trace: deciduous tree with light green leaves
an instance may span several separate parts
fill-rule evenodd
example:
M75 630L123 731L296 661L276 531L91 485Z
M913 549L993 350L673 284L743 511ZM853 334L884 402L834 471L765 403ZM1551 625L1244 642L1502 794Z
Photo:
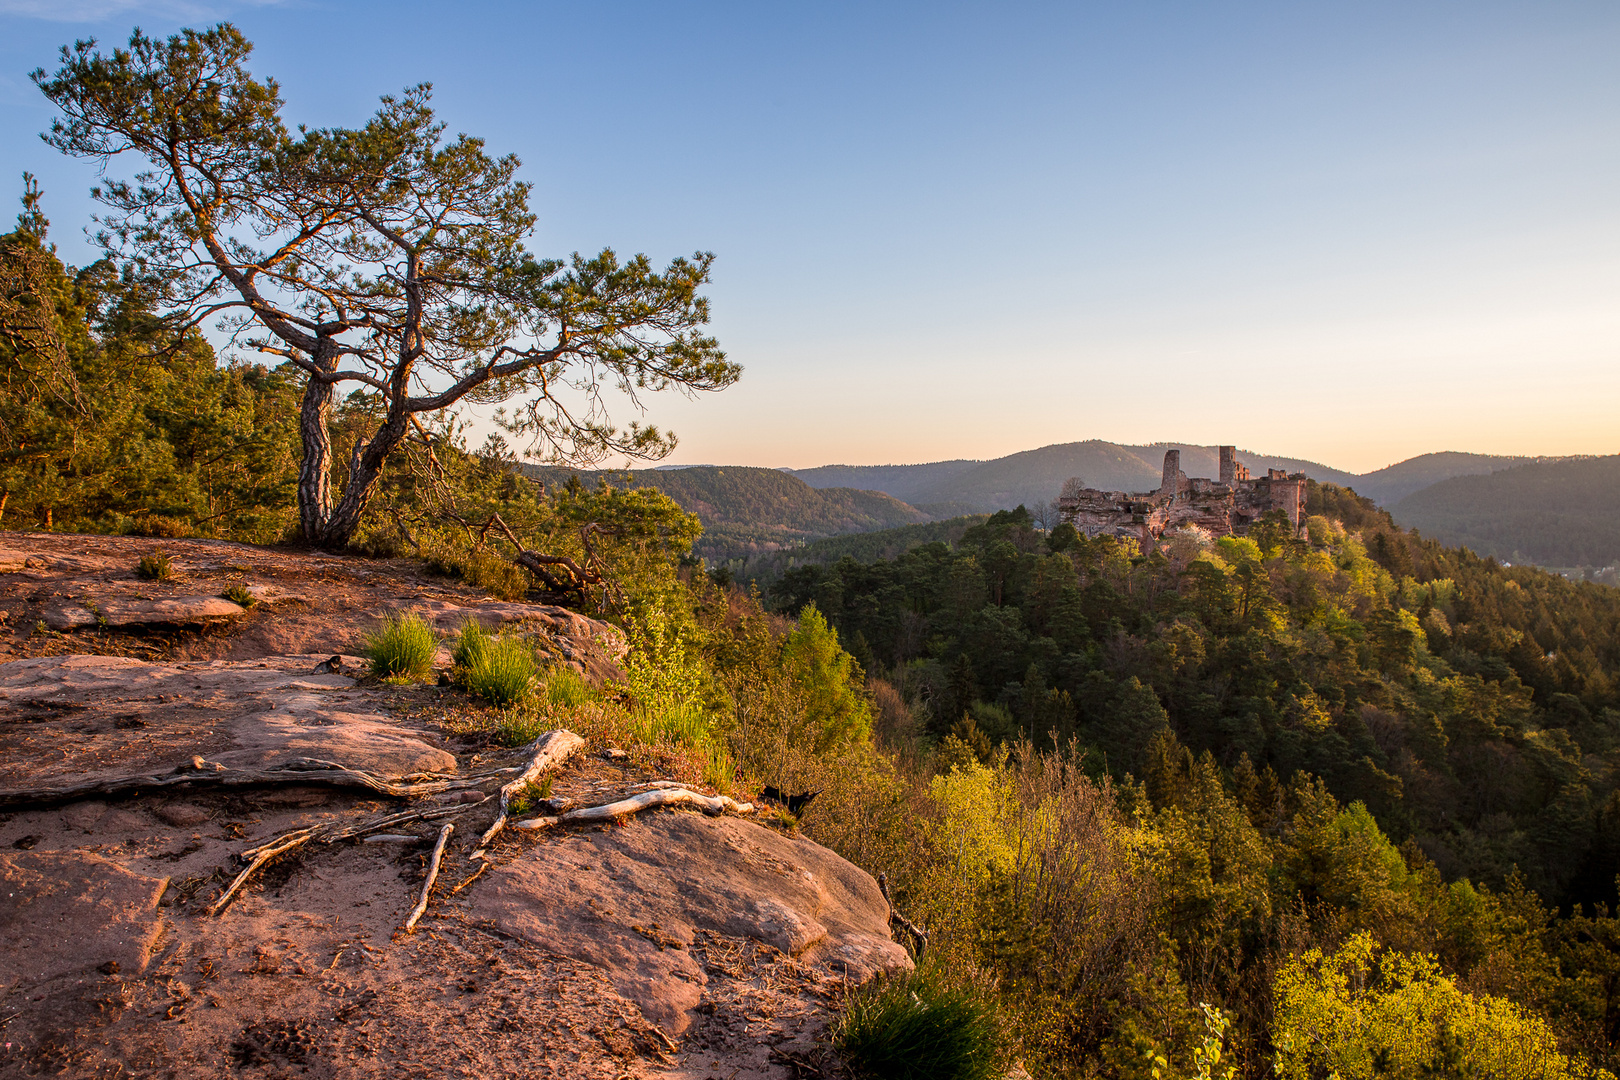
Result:
M1292 960L1277 976L1273 1041L1277 1048L1276 1069L1281 1080L1301 1080L1334 1074L1344 1080L1369 1080L1377 1076L1462 1076L1510 1080L1613 1079L1612 1074L1560 1051L1554 1034L1542 1019L1501 998L1464 993L1428 956L1381 950L1371 934L1357 933L1331 955L1315 948Z

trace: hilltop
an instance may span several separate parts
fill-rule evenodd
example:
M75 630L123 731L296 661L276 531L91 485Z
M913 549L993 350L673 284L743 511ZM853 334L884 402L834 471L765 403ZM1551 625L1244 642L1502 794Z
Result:
M695 466L681 469L607 470L593 472L526 466L525 473L549 485L562 485L575 475L591 486L601 480L617 486L657 488L703 522L704 534L695 546L694 553L712 562L751 557L824 537L881 530L931 521L933 516L881 491L833 487L814 488L797 476L766 468L730 466Z
M1395 519L1449 545L1466 546L1479 553L1511 561L1561 567L1610 567L1620 562L1620 457L1616 456L1530 463L1483 475L1451 477L1411 493L1391 507Z
M1055 498L1067 478L1080 477L1089 485L1108 490L1141 491L1158 487L1164 455L1169 448L1181 450L1183 469L1190 475L1218 475L1218 447L1174 443L1122 445L1096 439L1037 448L986 461L954 461L902 466L828 466L791 472L815 488L833 483L875 488L923 510L941 510L941 516L963 513L985 513L1024 505L1032 507ZM1314 479L1349 486L1356 480L1354 474L1305 460L1239 451L1239 458L1255 473L1274 468L1305 472Z

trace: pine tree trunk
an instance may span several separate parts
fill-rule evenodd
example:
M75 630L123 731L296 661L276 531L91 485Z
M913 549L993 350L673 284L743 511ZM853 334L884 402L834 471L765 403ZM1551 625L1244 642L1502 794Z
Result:
M326 546L325 535L331 508L330 478L331 468L331 439L328 424L331 415L334 396L334 384L311 378L306 383L300 411L300 431L302 451L298 484L298 505L301 534L306 543L317 546Z
M342 496L326 517L317 545L328 550L337 551L347 546L360 524L370 497L387 459L405 438L409 423L408 414L402 413L385 421L366 446L352 457L348 476Z

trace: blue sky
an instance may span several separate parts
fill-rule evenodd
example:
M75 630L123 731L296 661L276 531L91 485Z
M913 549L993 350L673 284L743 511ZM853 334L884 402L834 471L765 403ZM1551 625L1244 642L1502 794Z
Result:
M292 122L359 124L382 94L427 79L446 122L522 157L540 215L536 251L717 252L714 330L746 374L724 394L653 401L649 417L683 436L676 461L800 466L987 457L1067 440L1227 442L1364 471L1428 450L1563 454L1620 452L1620 5L1609 3L680 4L144 3L115 0L0 0L0 178L38 172L62 255L82 263L92 167L60 158L36 139L52 113L25 76L77 36L121 44L135 24L153 34L230 18L257 44L254 70L280 79Z

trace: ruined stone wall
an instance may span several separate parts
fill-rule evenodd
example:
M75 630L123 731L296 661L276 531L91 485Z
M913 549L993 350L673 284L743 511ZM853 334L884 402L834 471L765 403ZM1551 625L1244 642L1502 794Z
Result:
M1247 468L1236 461L1234 447L1220 447L1222 479L1189 478L1180 470L1178 449L1166 451L1160 488L1155 492L1133 494L1087 489L1072 489L1068 484L1057 502L1061 518L1089 537L1108 535L1138 539L1148 551L1165 532L1195 525L1218 537L1246 533L1251 524L1272 510L1281 509L1297 532L1303 516L1306 476L1273 469L1263 478L1251 479Z

